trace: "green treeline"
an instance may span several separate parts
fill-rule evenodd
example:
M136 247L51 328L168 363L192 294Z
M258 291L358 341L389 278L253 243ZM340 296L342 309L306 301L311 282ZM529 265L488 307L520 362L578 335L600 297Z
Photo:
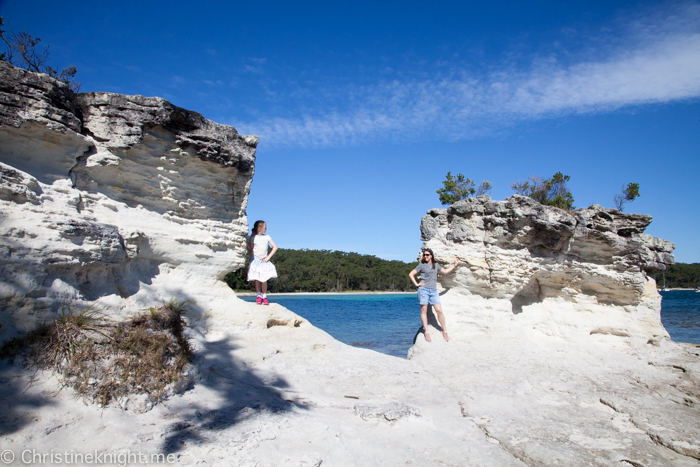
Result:
M298 292L386 291L415 291L415 287L411 284L408 274L418 263L409 263L384 260L371 255L325 250L305 250L279 249L272 261L277 268L278 278L268 281L268 291L281 293ZM666 288L693 288L700 287L700 263L677 263L668 267L665 273ZM224 279L230 287L237 291L254 291L254 284L247 281L248 257L245 267L237 271L228 273ZM659 273L656 278L658 287L663 287L663 276Z
M683 263L677 263L668 267L665 273L665 284L667 288L693 288L700 287L700 263L693 263L689 264ZM659 273L656 278L658 288L663 286L663 276Z
M272 259L279 277L268 282L268 291L280 293L289 292L332 292L355 291L414 291L415 287L411 284L408 274L418 263L406 263L402 261L387 261L371 255L324 250L305 250L279 249ZM246 281L249 258L247 259L245 268L227 274L225 280L230 287L237 291L254 291L254 283Z

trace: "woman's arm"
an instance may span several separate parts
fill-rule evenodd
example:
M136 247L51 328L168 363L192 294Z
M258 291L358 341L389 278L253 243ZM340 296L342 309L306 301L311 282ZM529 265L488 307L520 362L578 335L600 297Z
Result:
M253 248L254 240L254 236L251 236L248 241L246 245L248 250L251 255L253 254Z
M424 286L424 282L422 281L419 283L418 284L415 278L417 272L414 268L409 274L409 277L412 283L417 287L419 287Z
M448 274L452 272L457 266L459 262L459 258L455 258L453 265L449 267L445 268L443 268L439 271L437 272L440 274Z
M278 248L271 238L268 242L272 246L272 250L271 251L266 257L262 259L262 262L266 262L269 261L276 252L278 249Z

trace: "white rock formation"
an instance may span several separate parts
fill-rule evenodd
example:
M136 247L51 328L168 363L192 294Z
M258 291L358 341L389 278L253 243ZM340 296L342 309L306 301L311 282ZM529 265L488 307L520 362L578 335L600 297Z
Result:
M459 399L463 415L481 427L487 437L527 465L631 465L636 466L697 465L700 454L700 346L672 343L660 320L661 298L649 273L662 271L673 262L671 243L642 234L651 217L625 214L595 206L569 213L517 195L499 203L485 196L463 200L446 209L432 209L420 223L425 248L432 248L437 259L448 263L459 257L463 265L442 281L442 300L451 337L449 344L436 337L430 345L420 337L409 353L410 360L429 370Z
M0 80L3 84L0 117L0 269L0 300L4 305L0 320L0 339L4 341L35 326L37 319L44 319L64 303L82 304L97 301L114 315L129 314L171 296L189 297L183 289L208 291L225 273L243 265L247 230L246 205L253 173L257 136L240 136L235 129L208 121L199 114L176 107L162 99L99 93L73 95L62 82L0 63ZM196 300L194 306L200 313L204 311Z
M587 339L592 334L613 334L637 339L641 342L668 336L660 321L661 296L657 293L655 281L649 274L665 270L666 264L673 264L672 243L642 233L652 220L648 215L626 214L596 206L571 212L543 205L529 198L517 195L502 202L494 201L486 196L459 201L447 209L433 209L422 219L421 228L424 247L433 249L437 258L449 261L458 256L464 265L442 283L471 302L487 299L489 313L479 313L478 325L484 328L500 324L519 329L524 325L522 321L536 319L539 332L571 340Z
M0 362L0 461L13 465L48 464L60 453L66 464L122 462L156 464L156 455L171 455L160 464L262 466L697 466L700 455L698 348L671 343L659 321L659 298L644 271L659 269L670 262L671 245L640 233L651 219L592 208L572 215L516 197L499 204L484 198L454 205L450 211L434 210L422 223L424 239L441 259L460 257L464 264L444 282L443 298L451 340L443 343L438 332L430 345L419 334L408 361L346 346L275 303L267 307L241 302L219 278L243 263L246 200L254 167L255 137L245 137L159 99L107 94L71 94L67 87L47 77L0 64L0 342L27 331L65 302L83 306L95 301L117 318L174 297L191 300L189 337L197 355L182 393L153 408L146 395L134 395L104 409L83 402L48 372L35 374L7 361Z

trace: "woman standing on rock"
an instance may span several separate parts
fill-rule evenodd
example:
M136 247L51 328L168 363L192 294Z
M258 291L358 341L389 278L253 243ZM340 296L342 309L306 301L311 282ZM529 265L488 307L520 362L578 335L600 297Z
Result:
M266 225L265 221L259 220L254 223L254 226L247 247L253 258L250 263L247 280L249 281L254 280L257 294L256 304L270 305L266 295L267 291L267 281L272 278L277 278L276 268L269 260L274 255L278 248L269 235L266 235ZM268 245L273 247L268 255Z
M434 256L432 250L425 248L422 252L420 263L416 268L409 273L409 278L418 289L418 296L421 309L421 319L425 338L427 342L431 342L431 338L428 329L428 305L432 305L437 315L438 320L442 328L442 334L446 342L449 341L445 320L441 305L437 288L437 274L447 274L452 272L460 262L456 257L453 265L446 268L435 262ZM416 278L416 274L420 274L421 282L417 283Z

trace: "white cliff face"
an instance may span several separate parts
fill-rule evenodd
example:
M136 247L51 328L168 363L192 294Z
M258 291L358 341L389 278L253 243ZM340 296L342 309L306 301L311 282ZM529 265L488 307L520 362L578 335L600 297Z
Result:
M129 314L174 296L182 296L185 283L191 292L201 287L206 296L214 282L244 263L247 222L245 210L254 169L256 137L239 135L234 128L208 121L199 114L175 107L163 99L99 93L73 95L64 84L45 76L14 68L0 61L0 75L4 96L0 117L0 269L0 300L4 305L0 320L0 340L4 341L35 326L38 320L49 317L62 304L88 304L96 300L114 315ZM206 307L195 300L194 307L202 313Z
M487 196L460 201L446 209L432 209L422 221L421 228L424 247L433 249L438 260L449 261L456 257L463 262L456 272L443 280L443 286L449 290L448 296L461 294L465 303L480 303L478 314L473 320L485 331L497 322L501 326L515 330L536 326L539 331L570 339L586 339L591 334L616 334L645 341L668 336L660 321L660 298L650 274L664 270L666 264L673 264L672 243L642 233L651 221L651 216L621 213L596 206L571 212L542 205L529 198L516 195L502 202L492 200Z

